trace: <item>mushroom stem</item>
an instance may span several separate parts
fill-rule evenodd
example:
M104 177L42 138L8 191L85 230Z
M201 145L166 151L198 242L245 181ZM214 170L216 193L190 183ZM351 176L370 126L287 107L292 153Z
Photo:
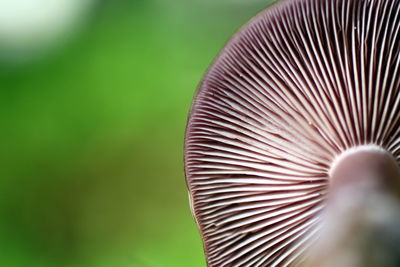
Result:
M330 174L330 190L327 201L327 206L322 218L321 235L313 249L307 266L319 266L323 267L344 266L360 267L365 266L400 266L400 232L399 228L400 222L400 171L393 157L383 149L373 146L365 146L348 151L338 157L332 166Z
M334 161L330 170L330 191L331 195L335 195L337 190L340 190L344 187L350 187L362 185L370 187L374 187L382 189L386 188L392 190L397 190L400 194L400 170L393 156L381 147L373 145L366 146L359 146L344 152Z

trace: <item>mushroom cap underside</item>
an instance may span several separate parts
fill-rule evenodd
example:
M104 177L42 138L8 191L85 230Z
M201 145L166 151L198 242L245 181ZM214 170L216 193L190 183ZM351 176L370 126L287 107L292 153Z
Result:
M325 209L332 164L339 155L357 146L375 146L387 151L398 165L400 157L400 69L400 0L286 0L275 5L256 16L231 39L208 70L199 87L190 112L185 141L185 173L195 216L202 234L208 266L296 266L305 260L305 253L318 235L320 215Z

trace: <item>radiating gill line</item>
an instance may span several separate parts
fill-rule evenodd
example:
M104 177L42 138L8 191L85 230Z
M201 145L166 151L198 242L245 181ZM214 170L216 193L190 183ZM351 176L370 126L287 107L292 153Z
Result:
M396 78L396 74L391 77L390 85L388 86L389 75L390 71L389 70L392 66L392 62L386 64L384 83L383 88L385 89L384 94L388 91L387 101L384 102L383 112L379 127L377 134L379 139L381 136L382 144L386 142L388 133L388 127L391 123L387 119L389 113L389 109L391 106L391 100L395 91L392 86L393 82ZM389 54L387 58L392 59L397 57L393 57L396 42L393 40L397 40L399 36L400 24L399 18L400 10L400 4L398 4L394 20L391 31L391 45L389 49ZM400 57L398 56L395 64L395 68L393 73L398 73L398 69ZM398 47L396 51L399 51ZM383 98L380 99L383 100Z
M240 159L247 160L251 162L255 162L267 164L275 164L279 166L285 166L290 169L294 169L306 172L311 170L319 173L323 173L327 171L327 169L318 165L302 165L298 163L289 161L286 159L272 158L270 155L269 157L258 153L252 153L243 149L235 148L231 148L220 145L209 144L205 143L206 144L198 144L199 149L191 149L191 153L200 154L206 156L219 156L225 158ZM211 151L203 150L200 148L209 148L214 149Z
M258 73L263 76L264 79L263 82L259 81L257 86L248 79L247 75L241 76L241 78L247 80L245 81L249 82L252 88L256 88L259 86L264 87L266 90L264 83L264 82L270 86L274 86L270 83L268 78L260 72ZM325 140L319 140L319 145L324 147L324 148L329 150L332 149L325 145ZM303 130L308 130L309 126L305 123L303 123ZM252 73L248 71L247 74L251 76L252 78L257 80L253 74L252 76ZM320 139L319 135L311 134L314 138ZM298 116L298 122L303 122L302 118ZM280 85L280 90L277 90L277 92L282 91L283 87L281 86ZM273 109L276 111L274 112L278 112L281 110L277 109ZM248 61L245 56L244 58L243 56L243 60ZM243 66L242 64L242 66L243 69L248 69ZM296 111L295 113L292 113L292 115L296 115ZM256 71L257 71L255 67L252 68ZM230 66L234 69L236 68L232 66ZM238 82L243 82L240 80L238 80ZM239 60L237 64L240 64ZM235 56L239 56L241 55L237 55ZM231 93L231 97L233 97ZM232 77L235 78L235 76ZM273 90L276 91L276 89ZM296 125L296 124L297 123L293 124ZM270 87L273 88L275 87Z
M318 218L314 218L313 220L310 220L310 223L308 229L305 229L294 237L292 237L290 242L294 242L302 237L302 239L294 246L289 250L285 251L271 266L280 266L281 263L282 265L282 261L286 259L292 252L297 250L299 246L303 245L304 244L310 240L315 238L316 233L320 230L320 226L317 226ZM304 234L312 227L310 226L315 226L315 230L314 228L309 234ZM281 246L276 249L276 251L278 251L283 248L287 244L282 244ZM288 263L284 266L288 266L289 263Z
M292 185L284 186L278 187L280 186L266 185L232 185L228 187L224 185L220 187L216 187L215 185L206 187L199 187L197 190L197 196L211 195L220 193L241 192L265 192L267 193L275 191L294 191L313 190L317 188L322 188L326 185L322 183L320 184L313 184L315 183L307 185Z
M248 210L258 209L263 210L270 210L277 209L285 205L289 204L293 204L299 202L308 200L313 199L321 195L315 193L304 196L299 197L284 199L271 201L255 202L246 203L239 206L228 207L209 213L204 212L203 215L207 215L207 220L209 219L211 220L220 216L229 215L227 214L232 214ZM207 210L206 211L211 209L202 207L204 208L199 209Z
M238 136L224 130L217 130L210 128L196 127L200 130L205 130L210 132L219 134L221 137L217 136L207 135L200 135L200 133L196 133L199 134L195 137L200 138L207 139L211 141L216 141L221 143L225 143L231 145L236 145L240 147L244 147L244 144L249 145L255 147L251 149L257 148L264 152L265 154L269 154L275 157L285 158L289 161L296 162L300 164L305 165L309 162L313 162L316 167L319 163L324 161L323 159L311 161L310 158L299 157L285 152L252 139L246 138L242 136ZM244 142L242 144L236 141ZM230 139L225 139L224 137L228 138Z
M213 196L204 201L203 199L198 201L199 204L203 203L211 203L215 201L221 201L214 204L209 204L208 208L214 208L216 207L237 204L252 202L267 201L284 201L291 198L300 197L310 195L316 193L322 197L327 193L322 190L318 190L318 192L301 191L289 192L284 193L280 192L269 193L268 195L264 194L260 194L259 192L253 193L253 195L246 193L241 193L231 194L227 196Z

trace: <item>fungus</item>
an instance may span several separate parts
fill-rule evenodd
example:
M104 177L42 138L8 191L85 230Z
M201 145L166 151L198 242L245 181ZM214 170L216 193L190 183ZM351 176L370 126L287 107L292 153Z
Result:
M354 193L361 194L360 201L354 201L355 209L363 211L362 219L372 210L365 201L367 194L399 197L400 126L400 0L287 0L276 4L256 16L231 39L207 72L199 87L190 112L185 141L185 171L193 212L201 232L208 266L297 266L305 262L319 262L318 258L312 259L315 244L329 244L331 236L324 223L329 219L337 222L340 227L347 222L338 215L347 205L337 204L342 199L353 203ZM398 203L392 199L381 203ZM393 219L389 213L386 222ZM366 220L367 228L373 224ZM380 205L378 200L370 205Z

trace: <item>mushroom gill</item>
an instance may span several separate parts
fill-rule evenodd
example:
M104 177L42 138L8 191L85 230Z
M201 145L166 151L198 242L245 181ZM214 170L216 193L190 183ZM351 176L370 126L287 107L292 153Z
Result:
M332 190L343 185L357 185L357 175L362 180L366 172L351 167L355 157L364 158L359 166L367 166L380 158L382 163L370 168L380 176L388 176L377 182L387 184L387 192L396 193L390 188L398 186L398 169L400 157L400 0L287 0L276 4L255 17L230 40L209 69L199 87L191 110L187 128L185 146L185 172L194 214L202 235L208 266L296 266L306 261L308 252L321 235L325 211L329 209ZM350 167L342 164L340 158L354 150L359 151L348 160ZM347 169L355 172L349 180L341 174ZM386 165L394 170L388 174L379 173ZM373 153L366 155L363 151L382 151Z

